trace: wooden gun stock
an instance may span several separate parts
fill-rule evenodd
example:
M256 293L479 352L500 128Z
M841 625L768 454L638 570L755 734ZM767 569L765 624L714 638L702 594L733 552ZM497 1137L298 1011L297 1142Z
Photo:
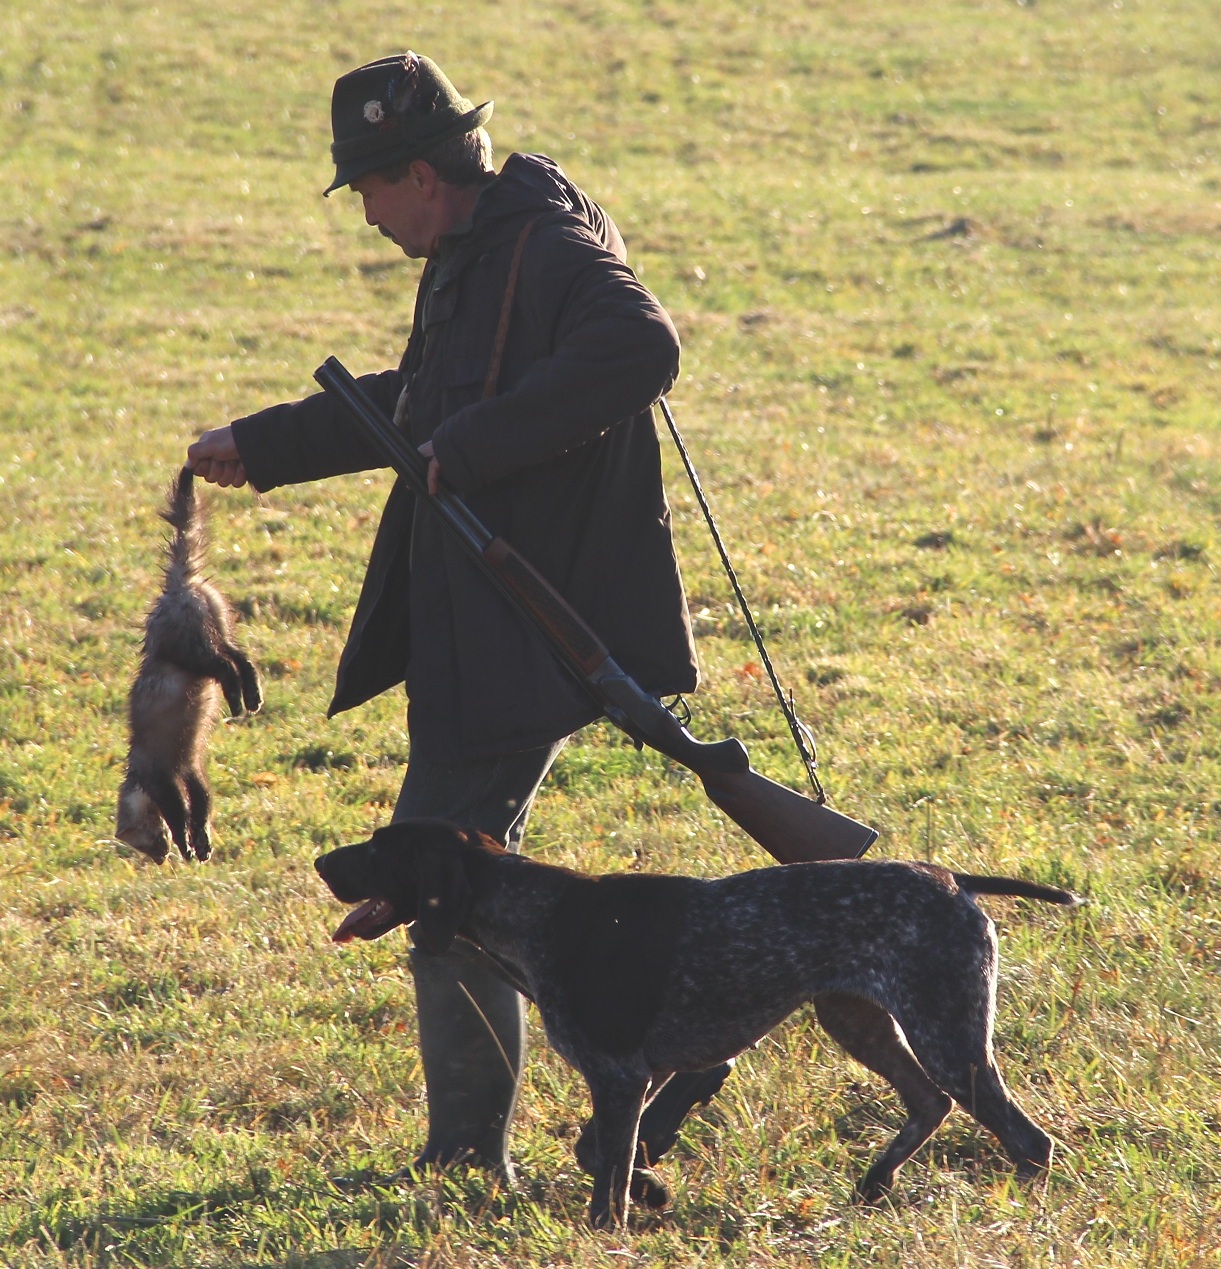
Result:
M427 489L427 461L333 356L314 372L317 382L343 405L373 447L457 537L498 591L547 643L557 658L613 722L641 745L647 745L693 771L701 780L710 800L781 863L860 857L878 836L875 830L752 770L745 747L734 738L712 743L697 742L662 703L642 690L615 662L604 645L553 586L508 543L490 533L457 495L446 489L431 497Z

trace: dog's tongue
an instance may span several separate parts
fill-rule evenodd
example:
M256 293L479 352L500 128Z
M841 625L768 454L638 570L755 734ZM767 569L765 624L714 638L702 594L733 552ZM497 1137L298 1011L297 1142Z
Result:
M380 931L388 918L392 915L392 907L383 900L374 898L365 901L350 912L332 935L333 941L340 943L346 943L356 937L369 937L366 931L376 930Z

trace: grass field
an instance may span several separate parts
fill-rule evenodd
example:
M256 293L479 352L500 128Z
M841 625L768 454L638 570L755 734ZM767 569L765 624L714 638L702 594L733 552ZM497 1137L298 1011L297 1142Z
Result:
M1207 0L954 0L908 3L568 0L342 9L322 2L9 0L0 11L0 577L0 1266L663 1266L1187 1266L1221 1264L1221 847L1221 588L1220 38ZM1018 1098L1063 1143L1045 1191L1020 1188L996 1142L956 1113L875 1210L853 1204L850 1186L900 1121L896 1100L799 1013L751 1054L666 1162L676 1206L613 1237L586 1230L587 1183L571 1157L586 1093L537 1037L514 1143L521 1185L506 1193L474 1173L413 1190L339 1193L328 1176L402 1165L423 1136L423 1095L402 939L338 950L327 941L339 914L312 874L313 857L387 819L407 752L401 697L326 721L328 694L387 481L381 472L257 497L229 490L211 496L214 575L245 615L240 634L268 680L265 712L219 731L211 747L219 848L208 866L150 865L110 839L141 620L158 584L161 492L197 431L306 390L327 354L362 372L398 359L418 270L366 227L350 195L326 200L329 87L342 70L408 45L435 57L474 99L496 98L496 148L547 151L615 215L641 276L673 314L684 339L683 375L671 398L783 677L816 733L831 801L883 830L876 852L1068 884L1091 896L1081 914L988 900L1002 941L999 1060ZM681 771L597 726L567 750L536 808L528 849L538 858L600 871L639 867L715 875L766 861ZM676 461L669 480L705 674L692 729L703 739L740 735L765 774L796 784L802 777Z

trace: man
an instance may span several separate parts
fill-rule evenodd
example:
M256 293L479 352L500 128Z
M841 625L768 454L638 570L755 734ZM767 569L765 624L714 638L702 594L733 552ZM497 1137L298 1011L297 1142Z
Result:
M490 530L508 540L563 593L640 685L657 695L691 691L698 679L690 622L674 553L651 406L673 385L679 342L668 316L626 265L623 241L611 220L546 157L513 155L496 175L485 125L493 103L472 106L429 59L410 52L359 67L336 81L332 103L334 190L348 185L362 198L366 221L412 258L425 258L408 346L398 367L361 379L430 460L429 484L455 487ZM600 712L400 481L388 499L339 669L331 715L399 684L406 684L411 755L394 817L439 816L478 828L518 849L532 800L566 737ZM466 1161L511 1173L506 1144L523 1062L523 1003L471 946L443 956L412 955L430 1122L429 1139L414 1166ZM261 411L204 434L188 450L188 463L206 480L261 490L383 465L341 409L323 394ZM685 1111L710 1097L728 1068L678 1079L642 1121L642 1140L652 1160L672 1143Z

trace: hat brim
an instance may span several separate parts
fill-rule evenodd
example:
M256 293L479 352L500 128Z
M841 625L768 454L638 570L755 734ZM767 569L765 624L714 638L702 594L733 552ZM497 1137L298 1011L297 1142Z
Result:
M494 102L488 101L459 117L451 126L425 138L406 141L400 138L393 138L385 148L370 154L337 163L334 180L323 192L324 197L364 175L405 162L409 162L434 146L463 135L485 125L493 112Z

